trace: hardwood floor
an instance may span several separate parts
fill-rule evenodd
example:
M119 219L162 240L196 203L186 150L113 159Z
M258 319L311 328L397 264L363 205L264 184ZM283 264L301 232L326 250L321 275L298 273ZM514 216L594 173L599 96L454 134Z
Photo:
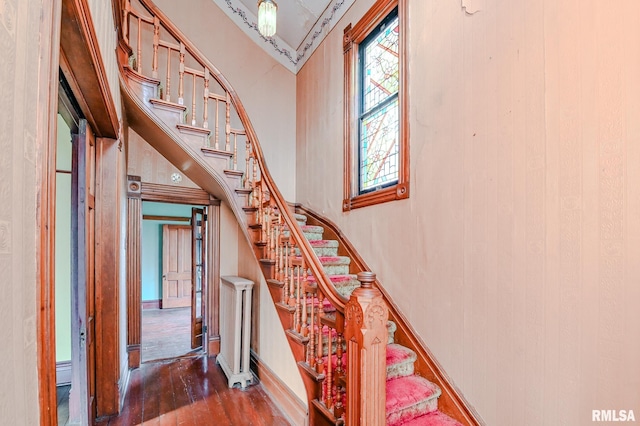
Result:
M141 359L142 363L150 361L173 358L189 354L200 353L199 349L191 350L191 314L190 307L184 308L158 309L142 309L142 320Z
M144 364L139 369L132 371L123 411L119 416L101 420L100 425L108 426L161 425L201 426L205 425L220 426L284 426L290 424L266 394L260 384L249 386L244 391L239 388L228 388L226 377L214 358L201 356Z

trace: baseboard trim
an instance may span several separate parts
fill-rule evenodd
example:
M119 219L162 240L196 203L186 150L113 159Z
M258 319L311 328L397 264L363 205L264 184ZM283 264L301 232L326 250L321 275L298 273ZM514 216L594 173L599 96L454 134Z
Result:
M217 336L213 336L209 338L208 345L208 356L215 356L219 354L220 352L220 337L218 334Z
M128 361L128 365L129 369L135 369L140 367L141 357L140 348L141 350L141 344L132 344L127 346Z
M71 383L71 370L72 372L71 364L71 360L68 361L56 362L56 385L59 386L63 385L67 385Z
M262 385L264 390L283 413L292 425L309 426L308 410L306 406L291 390L268 366L263 363L255 352L251 349L251 370L257 382L259 381Z
M143 310L150 309L162 309L162 301L161 299L157 299L155 300L148 300L142 301L142 308Z

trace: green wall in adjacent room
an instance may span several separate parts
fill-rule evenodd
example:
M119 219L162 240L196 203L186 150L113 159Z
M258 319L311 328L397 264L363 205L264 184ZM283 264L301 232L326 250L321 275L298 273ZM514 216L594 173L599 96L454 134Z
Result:
M179 221L153 220L144 219L142 225L142 233L141 237L142 243L142 301L153 301L162 299L162 225L167 224L188 225L190 222ZM152 202L143 202L142 208L143 216L147 215L191 218L191 208L199 206Z
M70 129L64 120L58 114L57 141L57 152L56 167L59 172L56 173L56 212L55 245L55 306L56 360L58 362L71 360L71 228L71 174L66 172L71 172L71 140Z

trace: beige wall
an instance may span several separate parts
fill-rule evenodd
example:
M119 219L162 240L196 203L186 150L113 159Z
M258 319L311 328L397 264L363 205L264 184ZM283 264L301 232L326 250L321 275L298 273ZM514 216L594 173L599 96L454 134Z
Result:
M12 385L0 388L0 419L19 425L36 425L39 419L37 373L36 307L37 249L38 230L37 223L37 187L42 167L44 142L48 139L48 122L55 118L48 114L49 57L55 49L51 49L51 3L39 0L5 0L0 5L0 46L3 56L0 62L0 79L2 98L0 110L0 287L4 291L0 301L0 383Z
M295 136L296 116L295 105L296 101L295 76L272 58L253 42L210 0L194 0L187 4L170 0L155 0L154 2L172 21L221 72L229 81L238 94L248 113L264 152L269 170L286 199L292 201L295 197Z
M141 176L141 181L167 185L195 188L199 187L165 158L131 128L127 128L127 175ZM178 184L172 181L170 176L174 173L178 173L182 176L182 180Z
M581 425L591 421L591 409L631 409L640 414L640 244L640 48L640 3L631 0L614 2L563 0L502 2L494 0L474 1L481 11L468 15L456 1L434 2L409 1L409 79L411 139L411 196L408 200L342 213L342 29L358 20L373 1L359 0L299 73L297 84L297 201L327 215L345 231L446 370L489 425Z

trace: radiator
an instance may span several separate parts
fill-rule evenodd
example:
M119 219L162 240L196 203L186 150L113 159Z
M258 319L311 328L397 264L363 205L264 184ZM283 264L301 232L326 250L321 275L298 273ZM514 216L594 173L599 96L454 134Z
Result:
M250 370L251 305L253 282L244 278L233 276L225 276L221 278L220 301L220 353L217 357L217 361L228 378L228 387L232 387L238 382L243 389L254 379Z

